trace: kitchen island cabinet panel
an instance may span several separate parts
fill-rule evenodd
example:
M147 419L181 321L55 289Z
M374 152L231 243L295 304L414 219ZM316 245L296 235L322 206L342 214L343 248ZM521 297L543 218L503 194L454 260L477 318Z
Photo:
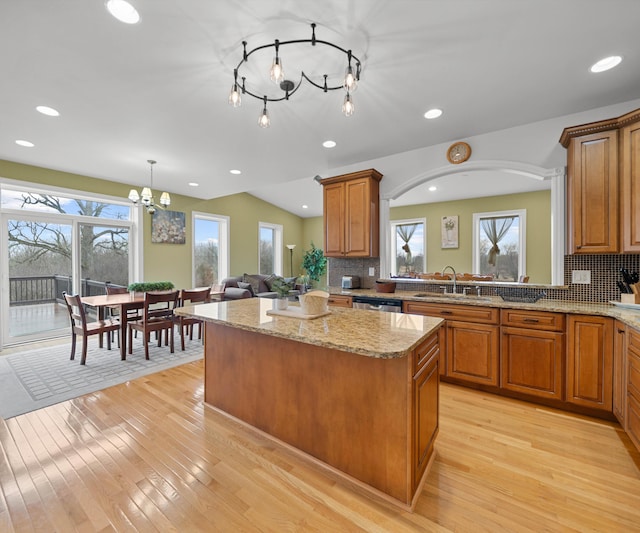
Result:
M566 401L574 404L605 411L612 412L613 392L613 319L604 317L581 315L569 315L567 331L567 394Z

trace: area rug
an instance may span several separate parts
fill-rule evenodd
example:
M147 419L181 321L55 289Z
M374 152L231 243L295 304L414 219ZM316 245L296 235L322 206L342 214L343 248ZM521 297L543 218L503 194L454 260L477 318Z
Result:
M145 360L142 342L134 340L134 352L121 362L119 350L115 344L110 351L105 348L99 349L97 339L90 339L85 366L80 365L81 347L80 338L74 361L70 360L70 343L23 351L5 356L0 355L0 417L7 419L37 409L51 405L153 373L201 359L203 355L203 346L199 340L187 341L185 352L180 349L179 338L177 338L175 352L171 355L169 347L158 347L153 341L150 346L150 360Z

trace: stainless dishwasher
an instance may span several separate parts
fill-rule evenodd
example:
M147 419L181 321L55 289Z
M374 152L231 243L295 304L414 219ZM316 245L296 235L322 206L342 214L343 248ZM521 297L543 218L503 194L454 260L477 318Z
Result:
M353 296L353 308L371 310L376 311L395 312L397 313L402 312L402 301L398 299L357 296Z

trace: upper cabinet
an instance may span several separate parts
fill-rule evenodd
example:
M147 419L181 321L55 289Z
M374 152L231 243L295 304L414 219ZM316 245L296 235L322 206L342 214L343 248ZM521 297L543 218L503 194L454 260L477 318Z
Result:
M563 131L560 141L567 149L567 232L569 252L577 254L640 252L640 186L637 181L640 176L640 109L617 118L568 128Z
M383 175L373 169L368 170L327 178L322 180L324 203L324 255L328 257L379 257L379 183Z

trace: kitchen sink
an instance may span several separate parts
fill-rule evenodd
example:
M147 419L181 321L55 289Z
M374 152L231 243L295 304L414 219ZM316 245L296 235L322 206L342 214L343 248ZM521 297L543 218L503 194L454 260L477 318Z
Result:
M413 295L414 298L439 298L460 300L469 301L491 301L491 297L487 296L479 296L470 294L454 293L418 293Z

